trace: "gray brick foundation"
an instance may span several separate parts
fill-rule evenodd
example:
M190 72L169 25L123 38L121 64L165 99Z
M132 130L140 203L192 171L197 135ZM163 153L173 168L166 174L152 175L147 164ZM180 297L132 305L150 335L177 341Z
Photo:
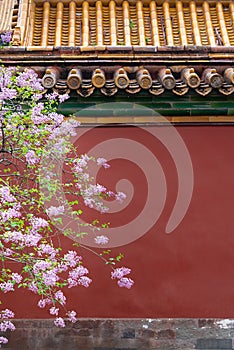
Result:
M15 320L16 331L9 334L9 343L2 348L14 350L127 350L190 350L194 349L203 350L234 350L234 320L206 319L79 319L76 324L67 324L67 327L62 329L54 327L53 320Z

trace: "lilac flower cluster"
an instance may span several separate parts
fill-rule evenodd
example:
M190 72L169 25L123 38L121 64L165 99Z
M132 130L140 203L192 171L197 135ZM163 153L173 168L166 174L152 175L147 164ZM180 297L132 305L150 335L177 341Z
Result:
M29 221L31 225L26 229L22 228L17 230L11 229L5 230L1 235L3 242L7 243L11 243L18 244L22 247L36 247L41 239L42 239L42 235L37 231L40 231L47 227L50 224L44 218L32 216ZM21 209L21 204L17 202L15 196L11 194L10 189L6 186L2 186L0 189L0 217L3 223L9 222L11 226L11 221L18 218L22 217ZM7 251L8 252L5 256L9 255L9 247ZM6 291L7 285L4 288ZM8 204L5 208L6 202Z
M14 291L14 286L12 282L7 282L9 281L0 283L0 289L5 293L7 293L11 291Z
M0 196L1 194L0 201L3 203L8 202L12 202L16 201L16 200L15 196L12 195L10 191L10 188L7 186L3 186L1 187L0 188Z
M20 211L19 213L19 208L20 204L17 204L12 207L14 208L10 208L4 211L2 211L1 210L0 215L2 218L3 222L9 221L11 219L15 218L19 218L21 215Z
M47 304L48 305L51 305L52 303L51 299L49 298L43 298L45 299L40 299L38 302L38 307L41 308L45 308Z
M67 251L69 252L65 254L62 260L64 264L71 267L75 267L79 264L82 259L82 257L77 255L77 252L75 251Z
M130 274L131 270L131 269L124 267L120 267L122 268L116 268L111 274L112 279L118 279L118 283L119 287L124 287L128 289L129 289L133 286L134 282L132 279L123 276Z
M4 88L9 86L11 82L12 78L15 74L16 73L16 69L15 67L3 68L5 67L0 67L0 90L2 90Z
M68 272L67 286L70 288L80 285L86 287L88 287L91 282L91 278L87 277L88 269L81 264L82 258L74 251L68 251L63 257L59 263L55 256L57 252L52 246L50 249L49 244L41 244L38 254L41 257L43 253L48 254L53 254L53 258L49 260L42 260L40 259L34 262L32 273L37 277L38 281L42 281L48 287L57 287L56 281L57 283L60 279L60 273ZM48 305L52 305L49 310L50 314L55 316L59 315L60 308L55 306L55 302L64 307L66 303L66 298L62 290L53 290L52 294L49 295L45 298L43 298L38 301L38 305L40 308L44 308ZM69 318L73 323L77 319L75 318L76 314L74 310L67 313ZM37 293L38 289L34 282L28 288L35 293ZM57 317L54 324L58 324L58 317Z
M62 137L75 136L76 136L76 128L81 124L78 121L71 118L72 119L67 120L63 120L63 121L60 126L61 127L53 128L53 129L49 138L53 140L57 140ZM60 117L58 118L61 118L61 114Z
M31 116L32 122L36 125L45 123L49 123L50 119L48 115L44 113L43 112L45 107L44 104L45 103L39 102L32 108L32 112Z
M26 160L26 162L30 165L34 165L39 162L40 159L38 158L33 150L31 150L27 152L25 156Z
M14 325L11 321L7 320L3 320L0 324L0 330L1 332L5 332L9 329L10 331L14 331L15 330L15 326Z
M97 164L98 166L102 166L106 169L110 167L110 165L108 164L106 159L104 158L97 158Z
M8 339L2 336L0 336L0 346L1 348L1 344L7 344L8 343Z
M87 155L82 155L81 157L74 160L72 169L75 175L79 180L76 186L78 189L80 194L83 198L85 205L102 213L106 213L109 209L101 200L101 198L108 197L114 197L117 201L121 202L127 197L123 192L119 192L115 193L112 191L108 191L107 188L100 184L95 184L91 183L91 179L87 170L89 161L95 161L94 158L90 157ZM102 166L106 169L110 167L105 158L97 158L96 163L98 166ZM98 238L96 244L106 244L106 238L104 243L103 239Z
M43 243L38 246L38 250L37 252L39 257L44 256L42 255L46 255L53 261L56 256L56 255L58 252L59 251L55 249L51 244L47 244Z
M14 325L9 319L14 318L15 315L14 314L11 310L7 309L3 310L2 310L0 314L0 330L1 332L5 332L9 330L9 331L13 331L15 330L15 326ZM1 349L1 344L6 344L8 343L8 339L6 337L0 336L0 347Z
M12 273L11 277L13 282L13 283L17 283L17 284L21 283L21 282L23 278L22 276L17 273Z
M43 218L39 217L37 217L33 216L30 220L30 222L32 226L32 230L35 232L41 229L42 228L44 228L48 226L49 225L48 221Z
M76 312L72 310L73 311L68 311L67 314L69 320L73 323L75 323L77 320L76 316Z
M6 310L2 310L0 314L0 319L5 319L14 318L15 315L14 312L8 309L4 309Z
M108 243L109 242L109 238L103 235L98 235L100 236L96 236L94 239L95 243L99 245L104 245Z
M59 302L61 305L65 305L66 301L66 298L64 294L60 289L59 291L57 291L54 295L55 300Z
M28 87L37 94L43 91L44 89L44 88L41 83L41 81L38 77L34 70L30 69L25 69L24 71L19 73L16 79L17 86L21 88L28 88Z
M10 193L10 188L7 186L1 186L0 189L0 218L3 222L7 222L11 219L18 218L21 216L20 208L21 210L21 204L16 202L16 199L14 195ZM7 207L5 209L4 206L7 203L9 203Z
M105 186L95 183L93 179L88 172L88 167L91 162L106 169L110 167L105 158L94 158L87 155L83 155L75 159L66 153L75 151L69 137L76 135L77 128L80 124L77 120L72 118L64 119L63 115L57 113L57 106L68 98L67 94L60 95L56 92L44 95L44 99L42 103L44 89L34 70L27 69L23 71L13 67L8 68L0 67L0 124L5 133L7 152L24 165L19 167L19 178L15 177L13 182L5 176L0 184L0 255L5 269L8 260L22 263L23 268L20 272L7 269L2 276L0 288L3 293L12 292L18 287L23 286L28 290L40 296L38 307L48 309L50 315L55 316L55 325L59 327L65 327L65 319L59 315L65 310L67 318L72 322L76 322L76 311L66 311L67 299L63 291L63 286L70 288L78 286L89 287L92 281L88 275L89 271L83 264L82 257L72 250L63 252L60 246L59 232L56 227L53 227L51 217L58 220L60 216L65 214L66 202L61 203L57 197L58 206L50 206L43 214L42 209L45 199L38 190L39 176L38 168L42 155L48 155L48 160L65 158L72 171L77 188L78 196L82 195L85 205L105 213L108 209L104 204L104 198L109 197L121 201L127 196L120 192L116 193L107 190ZM123 267L113 271L111 277L118 280L117 282L120 287L130 288L134 282L125 276L132 270ZM0 313L0 331L14 330L14 326L9 319L15 316L7 309ZM101 234L95 237L96 244L103 245L108 244L108 237ZM47 184L49 184L54 169L48 168L47 177ZM0 337L0 346L8 341L5 337ZM53 145L49 151L46 146L48 139ZM6 173L10 170L6 169Z
M68 99L69 99L69 95L67 94L59 94L58 92L54 92L50 94L46 94L45 96L47 99L52 101L58 99L60 104L61 103L62 103Z
M17 94L17 90L12 88L4 87L1 90L0 97L0 101L2 102L6 100L11 100L16 98Z
M8 46L10 43L12 39L12 32L10 31L3 33L0 34L0 46Z
M71 288L78 285L81 285L87 288L90 284L93 281L88 277L84 275L87 275L89 273L88 269L81 265L69 272L68 284L68 288Z
M64 206L64 205L60 206L57 207L53 206L52 206L47 209L46 208L46 212L49 217L52 216L57 216L63 214L65 209Z
M62 328L66 327L65 326L65 323L63 318L59 317L57 317L54 322L55 326Z

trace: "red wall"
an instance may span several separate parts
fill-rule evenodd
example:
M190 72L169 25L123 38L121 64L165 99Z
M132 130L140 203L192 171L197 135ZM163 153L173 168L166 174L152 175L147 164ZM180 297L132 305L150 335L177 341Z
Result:
M136 140L154 152L164 171L167 184L167 196L164 209L159 219L149 232L130 244L113 249L113 254L124 253L125 257L122 264L133 269L132 276L136 283L130 291L119 287L110 278L110 269L90 253L84 252L86 265L90 268L93 284L87 289L81 287L67 291L71 298L68 308L76 308L80 317L134 317L145 318L216 317L234 317L233 301L234 297L234 162L234 126L179 126L177 130L185 142L192 161L194 174L194 188L191 202L185 217L172 234L165 234L165 228L175 202L178 188L178 180L175 165L168 151L158 140L153 140L143 129L132 127L109 127L92 129L79 139L79 152L86 152L96 144L106 139L117 138L130 138ZM126 160L118 159L111 162L112 167L107 171L100 171L99 180L113 188L118 178L128 178L134 186L134 196L132 202L120 213L104 216L100 219L111 221L112 228L126 224L142 211L147 197L147 178L144 174L144 170ZM10 294L6 296L12 307L17 309L16 317L30 318L47 317L45 313L34 305L35 297L25 291L18 291L17 298ZM63 244L68 247L72 244L67 238Z

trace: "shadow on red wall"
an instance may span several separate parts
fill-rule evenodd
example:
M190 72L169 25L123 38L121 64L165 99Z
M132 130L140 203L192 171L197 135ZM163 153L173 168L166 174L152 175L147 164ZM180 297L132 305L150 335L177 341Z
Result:
M160 217L149 231L133 242L113 249L113 255L122 252L125 256L122 265L132 267L132 274L135 284L130 291L118 287L115 281L110 278L110 268L92 254L84 250L82 251L85 263L89 268L93 283L88 289L81 287L68 290L66 294L70 296L68 307L77 309L79 317L146 318L216 317L214 318L234 317L233 305L234 291L234 256L233 252L234 242L234 163L233 159L234 141L234 127L229 126L205 127L181 126L176 128L187 146L192 162L194 174L194 187L191 203L184 218L177 228L170 234L165 234L165 228L176 200L178 189L178 179L176 165L165 146L140 127L101 127L88 130L78 141L79 152L88 152L93 146L108 139L121 138L133 139L154 153L163 170L167 186L167 193L165 205ZM133 198L125 208L115 213L102 215L99 220L110 221L113 228L126 225L142 212L147 199L149 189L146 172L151 170L152 164L148 164L148 169L142 169L135 163L120 157L110 161L111 167L108 171L100 170L97 178L113 190L119 179L127 179L133 184ZM36 306L35 296L20 289L16 295L4 295L3 302L8 301L11 308L16 310L16 318L43 318L47 315ZM72 241L64 237L64 247L72 247ZM94 215L91 210L86 212L89 218ZM139 153L139 157L145 156ZM154 208L152 202L152 213Z

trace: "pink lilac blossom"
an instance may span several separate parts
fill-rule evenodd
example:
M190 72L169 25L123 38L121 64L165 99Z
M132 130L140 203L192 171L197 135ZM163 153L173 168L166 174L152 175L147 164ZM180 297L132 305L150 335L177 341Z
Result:
M30 86L33 91L43 91L44 89L44 88L41 83L41 78L40 80L34 70L30 69L25 69L24 71L20 73L16 79L16 82L19 87L26 87Z
M61 290L57 291L54 295L54 298L62 305L64 305L66 302L66 298L62 291Z
M63 319L64 318L59 317L55 319L54 322L55 326L63 328L65 327L65 323Z
M75 280L71 278L68 278L67 280L68 284L68 288L72 288L78 285L78 282Z
M76 268L69 272L69 277L71 277L73 279L78 279L80 277L85 275L89 273L88 269L84 267L81 265L77 267Z
M64 208L63 204L62 206L57 206L59 207L52 206L47 209L46 208L46 212L48 216L57 216L63 214L65 209Z
M3 236L2 234L2 239L3 239L5 243L11 242L18 243L20 241L22 241L24 236L23 235L20 231L11 231L7 232L4 232Z
M120 201L121 203L125 198L126 200L126 194L125 194L122 192L118 192L115 196L116 200Z
M31 118L34 124L36 125L44 123L48 123L50 121L49 117L45 114L32 114Z
M0 283L0 289L5 293L12 291L14 291L14 287L12 283L10 282L2 282L4 283Z
M134 282L133 280L129 278L124 277L122 278L119 280L118 280L117 284L118 282L119 287L124 287L128 289L129 289L133 286Z
M65 254L63 260L64 258L64 262L71 267L74 267L78 265L78 264L82 259L82 257L77 255L78 254L74 251L67 251L69 252Z
M74 311L68 311L67 314L68 317L71 322L74 323L77 321L76 314L76 312Z
M71 146L67 143L65 139L61 138L62 139L56 139L56 142L53 143L53 147L50 148L49 152L49 156L50 158L54 158L58 159L59 157L63 156L69 152L71 148ZM51 135L53 135L53 131L51 131Z
M12 202L16 201L16 199L10 192L10 191L9 187L5 186L2 186L0 189L0 194L2 198L2 201L5 202Z
M97 158L97 164L98 166L102 166L106 169L110 167L110 165L108 164L106 159L104 158Z
M0 331L2 332L6 332L9 328L9 330L13 331L15 330L15 326L14 325L11 321L5 320L4 320L0 322Z
M34 165L39 162L40 158L38 158L33 150L31 150L27 152L25 156L26 160L26 162L30 165Z
M77 279L78 284L83 286L87 288L88 286L89 288L89 286L92 281L89 277L85 276L80 277L78 280Z
M104 206L102 202L96 202L95 205L96 210L100 211L99 212L103 214L103 213L107 213L109 210L110 209L106 206Z
M83 172L83 168L81 167L77 164L76 164L73 169L74 172L79 174Z
M113 270L115 271L111 272L111 278L114 279L116 278L119 279L125 276L126 275L130 274L131 270L131 269L124 267L120 267L122 268L117 268Z
M30 234L24 235L22 242L25 246L30 247L37 246L38 242L42 239L42 236L40 234L33 232L31 233L33 234Z
M96 244L100 245L104 245L108 243L109 242L109 238L103 235L101 235L94 238Z
M95 201L93 200L95 199L89 198L85 198L84 200L84 204L90 208L92 208L90 209L94 208Z
M106 192L106 188L103 186L99 184L94 184L96 185L91 184L87 187L88 188L84 190L84 195L85 197L89 197L95 195L101 195L99 194L104 193Z
M38 288L34 282L33 281L30 285L29 283L28 290L29 290L36 294L38 293Z
M37 233L27 234L23 234L22 232L14 231L12 232L8 232L4 233L4 240L6 243L9 242L20 243L23 247L23 245L29 247L36 246L38 243L42 238L42 236L41 235Z
M110 197L116 196L114 195L116 194L112 191L107 191L106 194Z
M64 262L60 262L58 265L59 272L66 272L69 268L69 266L65 263Z
M6 344L8 343L8 339L2 336L0 336L0 344ZM1 345L0 346L1 348Z
M59 308L51 307L49 311L51 315L59 316L58 315L59 311Z
M46 219L35 217L34 216L31 220L30 219L31 223L33 230L39 230L39 229L47 227L49 225L48 221L44 220Z
M14 282L18 284L22 281L22 276L17 273L12 273L11 277Z
M86 154L85 154L81 156L77 161L78 164L82 167L86 167L91 158Z
M57 99L59 94L57 93L59 92L52 92L54 93L46 94L45 93L45 98L48 100L56 100Z
M79 122L75 120L70 119L62 122L60 126L54 129L52 135L51 133L50 139L55 139L59 137L76 136L76 130L75 130L80 124Z
M68 99L69 99L69 95L67 94L63 94L58 96L59 102L60 103L62 103Z
M14 89L9 88L5 87L3 87L0 93L0 101L8 100L12 100L13 99L17 96L17 91Z
M56 250L49 244L40 244L38 248L39 248L38 253L39 256L43 256L41 255L45 254L49 255L52 260L56 255Z
M45 299L40 299L38 302L38 307L41 308L45 308L46 304L46 303Z
M2 254L6 257L8 257L12 255L13 253L14 255L14 251L9 248L6 248L5 251L2 252Z
M52 126L56 126L55 127L59 125L61 125L62 121L63 123L64 117L62 114L59 114L55 112L51 112L49 115L49 117L52 121L53 119L54 125Z
M0 318L14 318L15 315L14 312L8 309L4 309L6 310L2 310L1 315L0 313Z
M3 221L5 222L11 219L20 217L21 215L21 214L17 209L13 208L9 208L8 210L2 211L0 212L0 216L1 216Z
M43 260L39 260L38 262L34 263L33 270L34 274L37 274L41 272L42 271L46 271L46 270L51 268L52 264L51 262Z
M33 99L37 101L41 99L42 99L43 95L40 93L34 93L33 95Z
M45 103L39 102L33 107L32 112L32 118L36 117L40 115L41 115L41 114L45 107L44 104Z
M17 68L15 67L7 67L9 68L0 67L0 88L2 89L10 84L11 80L13 74L15 74Z
M48 305L52 304L52 301L48 298L44 298L46 299L40 299L38 302L38 306L41 308L45 308L46 305Z
M9 44L11 42L12 38L12 33L11 31L7 31L7 32L1 34L0 37L2 44Z
M42 274L43 279L43 283L44 282L46 286L55 286L57 281L59 280L59 276L58 278L56 271L52 270L48 270L50 271L47 271Z
M83 173L82 176L82 180L86 182L88 182L90 179L90 175L87 173Z
M41 102L37 103L32 109L32 117L34 117L38 115L41 115L41 111L42 112L44 108L44 104Z

